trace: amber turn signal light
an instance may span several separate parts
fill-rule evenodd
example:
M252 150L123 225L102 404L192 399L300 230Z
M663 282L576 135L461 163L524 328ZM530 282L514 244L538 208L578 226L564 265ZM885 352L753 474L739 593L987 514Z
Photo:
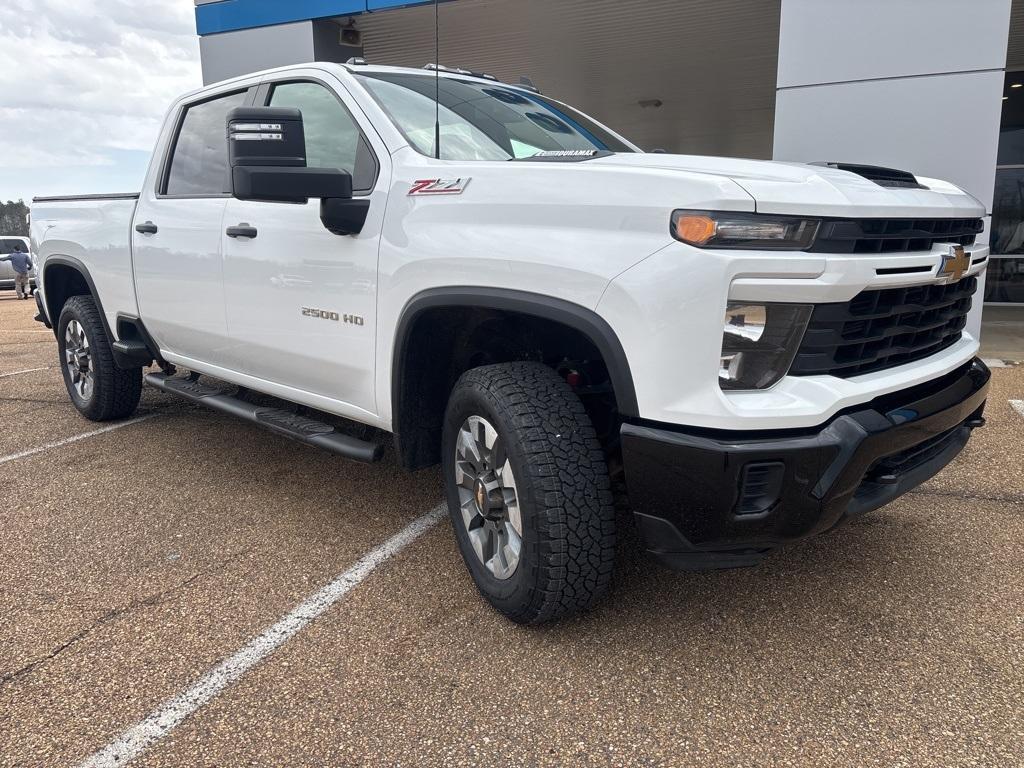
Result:
M788 216L768 215L746 212L722 212L678 209L673 212L670 224L670 232L674 238L697 248L761 250L806 250L813 245L822 220Z
M717 222L705 215L680 215L676 220L675 225L677 238L686 243L697 246L705 245L714 237L717 231Z

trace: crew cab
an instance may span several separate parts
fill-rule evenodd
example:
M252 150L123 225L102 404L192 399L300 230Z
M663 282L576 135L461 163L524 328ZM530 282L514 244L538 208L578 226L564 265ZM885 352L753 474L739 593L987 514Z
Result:
M647 551L679 570L751 566L782 545L829 530L891 501L947 466L982 420L989 380L970 321L989 249L979 242L984 206L951 183L890 169L834 163L800 164L648 153L590 117L535 90L462 70L392 68L356 62L285 67L224 82L181 97L168 112L139 194L35 199L32 211L32 249L39 262L38 319L54 329L70 401L89 420L123 419L135 411L143 382L358 461L378 461L391 434L395 463L409 471L441 464L455 538L478 588L497 609L518 623L550 620L593 605L611 584L617 522L612 487L622 487Z

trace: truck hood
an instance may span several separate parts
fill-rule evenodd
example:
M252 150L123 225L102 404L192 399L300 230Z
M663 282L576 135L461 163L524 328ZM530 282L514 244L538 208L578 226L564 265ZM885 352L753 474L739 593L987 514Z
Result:
M607 166L680 171L728 178L740 186L754 199L757 213L766 213L858 218L977 218L986 215L985 207L974 197L948 182L917 176L918 182L927 189L892 188L883 186L854 173L829 167L796 163L701 156L659 154L621 153L587 162Z

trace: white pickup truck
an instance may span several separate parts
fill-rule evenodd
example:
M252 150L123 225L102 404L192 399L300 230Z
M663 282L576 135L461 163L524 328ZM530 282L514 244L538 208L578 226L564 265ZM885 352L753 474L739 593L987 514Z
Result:
M808 165L648 153L575 109L526 88L461 70L423 71L353 63L291 66L221 83L179 98L166 117L141 194L35 199L32 211L32 249L39 261L38 319L54 329L70 400L90 420L125 418L137 407L143 382L357 460L378 460L386 433L394 434L395 463L410 471L440 463L457 543L481 592L499 611L519 622L543 622L592 605L609 587L616 546L612 479L621 478L644 545L662 564L684 569L750 566L781 545L828 530L890 501L935 474L958 454L982 419L989 378L969 322L989 249L976 243L985 211L978 201L952 184L890 169L837 164Z

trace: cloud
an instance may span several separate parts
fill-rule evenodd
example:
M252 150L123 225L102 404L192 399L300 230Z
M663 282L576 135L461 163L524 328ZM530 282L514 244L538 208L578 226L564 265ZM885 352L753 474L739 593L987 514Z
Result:
M0 5L0 155L0 200L41 194L104 191L104 180L124 177L118 173L98 173L95 189L52 189L40 190L31 187L32 169L116 167L128 153L151 150L169 103L181 93L201 86L201 74L192 0L7 0ZM68 172L68 178L81 179L81 172ZM40 173L40 177L52 179L53 173Z

